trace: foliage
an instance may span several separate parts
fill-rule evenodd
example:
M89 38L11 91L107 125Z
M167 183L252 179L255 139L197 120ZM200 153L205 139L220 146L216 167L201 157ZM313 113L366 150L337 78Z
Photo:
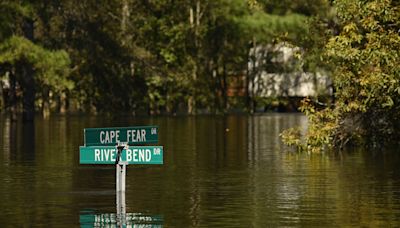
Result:
M72 90L74 85L72 81L68 79L70 60L68 54L64 51L50 51L43 48L22 37L12 36L12 37L3 42L0 46L0 64L8 64L16 67L20 64L26 62L31 64L36 73L35 74L35 78L37 85L41 87L45 86L50 88L54 92L58 93L65 90Z
M238 19L238 22L242 27L248 34L252 34L256 36L257 40L265 42L272 42L274 38L287 36L291 36L286 38L293 40L307 33L307 29L306 18L304 15L297 14L283 15L285 16L267 14L261 11L257 11L252 14Z
M310 127L305 137L305 143L297 144L313 151L321 151L326 146L340 148L351 143L358 143L367 142L374 145L397 142L399 135L398 130L400 126L400 67L399 63L400 51L400 5L397 1L383 0L358 1L350 0L338 0L334 2L341 25L341 29L339 34L330 38L325 47L324 54L329 64L334 65L333 78L336 92L334 106L318 110L310 101L306 100L302 110L308 117L310 121ZM284 137L288 139L291 132L284 132Z
M67 98L71 110L106 112L143 111L151 113L173 113L182 108L194 113L200 109L216 112L224 112L229 108L243 108L244 95L228 97L228 91L232 86L231 82L242 80L247 75L251 48L260 45L266 45L280 40L289 41L298 46L307 46L303 37L308 36L307 18L325 10L327 0L312 1L308 0L293 1L221 0L162 1L116 0L105 1L100 4L95 0L17 1L5 0L0 3L0 43L5 47L9 44L11 37L24 37L24 22L32 20L34 27L34 37L29 44L23 40L14 39L14 48L32 48L31 57L35 59L38 91L44 91L50 86L55 95L64 88L68 89ZM28 67L32 63L18 62Z

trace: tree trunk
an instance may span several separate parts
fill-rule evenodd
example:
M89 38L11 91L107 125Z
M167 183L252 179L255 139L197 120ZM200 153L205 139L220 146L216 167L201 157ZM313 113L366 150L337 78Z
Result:
M193 93L189 96L188 103L188 114L195 114L196 112L196 98L195 100L197 88L196 90L196 84L198 77L198 70L199 72L198 65L200 44L199 37L199 31L200 23L202 15L201 9L200 0L197 0L196 3L195 9L191 8L190 7L189 14L189 18L190 26L193 30L194 34L194 44L193 63L194 65L192 71L193 88Z
M23 120L26 121L33 121L34 117L35 109L35 96L36 92L35 88L35 84L33 76L33 71L29 65L24 71L23 82L24 80L22 91L23 89Z
M210 112L217 113L218 103L218 75L215 57L214 57L209 60L207 72L211 77L208 81L213 82L212 86L212 90L211 88L210 91L214 91L213 98L213 102L211 105L210 103L208 108Z
M127 24L130 14L129 4L128 0L122 0L122 7L121 12L122 16L121 23L122 41L123 46L126 45L129 40L129 35L128 37L126 30L127 32Z
M35 97L36 91L34 77L34 72L31 65L29 64L25 64L26 68L22 71L23 73L22 77L23 85L23 120L26 121L33 121L34 119L35 107ZM34 28L34 23L32 19L26 18L24 24L24 36L28 39L32 41L33 41L34 37L33 34Z
M1 80L0 81L0 112L4 109L5 105L4 104L4 100L3 96L4 98L3 91L3 84Z
M128 49L129 49L132 54L132 56L135 54L134 51L135 51L133 43L133 39L131 35L130 34L128 26L129 24L130 15L131 11L129 3L131 1L127 0L122 0L121 13L122 18L121 21L121 34L122 46ZM135 61L134 63L133 57L131 57L129 64L129 73L131 78L133 78L135 74ZM135 108L136 104L134 103L131 108L133 109L132 112L135 112Z
M215 59L214 62L215 62L213 71L214 83L214 101L215 113L217 113L220 111L221 107L221 103L220 99L221 95L221 79L219 69L219 63L218 59Z
M192 93L189 97L188 102L188 114L190 114L191 115L196 113L196 102L194 96L195 98L196 92L196 88L194 84L193 88ZM192 78L194 83L196 82L197 78L197 68L196 63L193 67L192 74Z
M249 64L251 61L251 57L250 50L252 49L249 49L248 52L248 58L247 56L248 61L246 70L245 87L246 105L247 108L250 113L251 111L251 101L250 94L251 78L250 80L251 75L250 64Z
M50 115L50 110L49 93L49 89L47 88L43 88L43 93L42 110L42 114L43 118L47 119Z
M254 113L255 111L256 106L255 95L255 82L254 82L256 74L257 74L257 48L256 41L253 37L252 47L253 45L253 51L252 55L250 54L251 69L248 71L250 71L249 76L249 84L248 86L250 91L249 92L248 102L250 103L250 113Z
M61 92L61 93L59 97L59 113L61 114L65 114L67 109L67 95L65 91Z
M8 102L7 106L9 107L11 121L16 121L17 119L17 104L16 85L16 77L14 72L10 72L9 77L10 88L8 92Z
M189 96L187 103L188 109L188 114L190 114L190 115L194 113L194 96L193 91ZM196 31L195 27L194 18L194 12L193 8L190 8L189 13L189 19L190 27L195 31L194 33L196 37ZM196 76L197 76L195 71L196 66L195 59L193 59L193 65L192 75L192 79L195 80ZM195 41L195 45L196 47L196 43ZM195 40L196 38L195 36ZM194 86L193 87L194 89Z
M222 89L221 93L222 91L223 107L223 113L226 113L227 111L227 103L228 105L227 98L227 80L226 65L224 60L223 65L223 70L222 74L223 78L222 83L223 83L222 85Z

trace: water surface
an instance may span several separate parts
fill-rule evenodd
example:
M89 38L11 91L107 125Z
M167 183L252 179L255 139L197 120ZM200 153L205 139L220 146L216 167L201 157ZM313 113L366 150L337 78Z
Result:
M164 145L164 166L128 166L126 201L128 214L157 219L158 225L166 227L219 227L314 226L321 227L360 226L377 227L400 226L400 149L380 151L355 150L335 155L315 155L291 153L280 143L279 134L283 129L295 125L306 127L306 118L297 114L269 114L257 116L235 116L217 117L209 116L187 117L160 117L154 118L122 117L117 118L70 116L53 116L47 120L37 117L34 124L13 123L5 116L0 116L0 227L46 226L51 227L87 227L85 215L110 219L115 212L115 167L111 165L79 165L79 146L83 144L83 129L87 127L102 127L148 125L159 125L159 145Z

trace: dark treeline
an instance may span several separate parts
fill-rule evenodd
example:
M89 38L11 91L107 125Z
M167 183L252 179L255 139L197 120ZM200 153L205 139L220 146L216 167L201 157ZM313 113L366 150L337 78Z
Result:
M14 114L23 112L25 119L32 119L34 112L40 112L47 116L51 112L122 112L155 114L183 112L193 114L201 112L220 113L232 108L247 111L253 111L256 97L248 89L254 75L249 62L253 57L251 50L255 46L287 42L306 51L317 45L318 39L323 39L324 32L310 33L310 18L323 18L329 24L331 11L330 0L268 0L264 1L248 0L163 0L159 1L139 0L109 0L105 1L83 0L43 0L39 1L19 0L1 0L0 7L0 108ZM305 67L313 67L312 60ZM238 86L244 90L232 90Z
M230 110L252 112L275 97L268 95L268 86L263 75L285 75L280 80L289 85L290 81L302 80L303 75L323 73L329 77L331 90L322 97L303 99L301 109L309 119L308 131L304 136L301 129L291 129L282 134L284 141L301 149L319 152L332 147L342 148L347 145L360 142L371 142L375 145L385 142L398 142L400 123L400 63L400 2L393 0L160 0L109 0L105 1L85 0L1 0L0 5L0 111L10 112L13 119L21 112L26 120L31 120L37 111L47 116L52 112L114 113L119 112L136 114L213 113L224 113ZM276 47L289 48L293 56L282 64L280 53L274 53Z

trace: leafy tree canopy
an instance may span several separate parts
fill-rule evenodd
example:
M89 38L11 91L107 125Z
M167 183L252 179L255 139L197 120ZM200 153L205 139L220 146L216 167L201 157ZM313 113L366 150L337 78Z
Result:
M289 144L294 144L304 149L309 149L313 151L320 151L325 147L342 147L348 144L364 142L375 145L398 141L400 125L400 11L400 5L399 1L383 0L336 0L334 3L341 26L340 33L329 39L324 50L324 58L328 64L334 65L333 79L336 92L334 106L318 110L311 100L305 100L302 109L310 119L310 126L304 144L295 137L300 132L292 129L283 134L284 140Z
M70 60L68 54L64 51L51 51L43 48L35 44L23 37L13 36L0 44L0 64L5 64L16 68L19 67L23 67L22 64L29 64L35 72L35 80L38 85L42 86L46 86L50 88L55 92L60 92L64 90L72 90L74 85L72 81L68 79Z

